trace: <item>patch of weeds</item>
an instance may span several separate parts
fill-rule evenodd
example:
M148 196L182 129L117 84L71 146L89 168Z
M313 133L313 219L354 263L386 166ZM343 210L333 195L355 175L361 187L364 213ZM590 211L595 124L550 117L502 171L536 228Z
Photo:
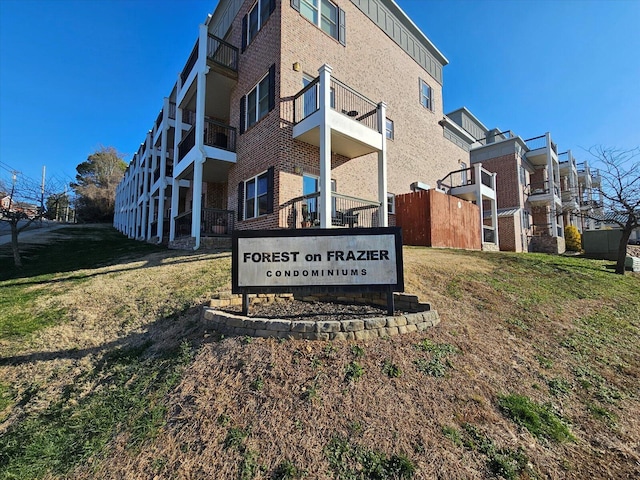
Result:
M397 365L392 363L389 359L385 360L382 366L382 372L388 376L392 378L398 378L402 375L402 371L401 370Z
M576 377L580 386L586 390L592 390L596 397L598 399L603 402L613 404L622 398L623 394L615 387L610 385L601 375L587 367L579 366L574 369L574 374Z
M6 408L13 403L13 396L10 387L6 384L0 381L0 413ZM0 415L0 421L2 418Z
M229 415L225 413L221 413L217 418L217 424L221 426L226 426L230 423L231 419Z
M336 436L325 446L324 453L336 478L348 480L408 479L413 478L416 468L413 462L404 454L388 456L381 452L367 449L362 446L351 443L347 437Z
M522 320L520 319L515 318L511 318L504 321L508 324L519 328L520 329L526 331L530 329L529 325Z
M290 460L286 459L277 466L273 472L271 476L271 480L292 480L299 479L303 478L307 476L307 471L299 468Z
M425 352L429 354L429 358L421 358L414 360L414 364L419 371L425 374L436 377L444 377L448 369L452 367L448 357L459 353L459 349L453 345L445 343L435 343L427 339L415 345L415 349Z
M245 345L251 344L254 340L254 338L250 336L244 336L242 339L242 343Z
M261 391L264 387L264 379L260 376L259 376L252 382L251 382L250 386L253 391Z
M168 460L164 457L159 457L161 458L155 458L152 462L151 466L153 471L157 473L161 472L167 464Z
M445 288L447 295L454 299L459 300L463 298L463 293L461 287L461 281L459 276L455 276L448 282Z
M467 449L473 451L477 451L483 454L487 457L486 465L492 474L510 480L515 480L519 478L521 473L533 474L528 465L528 459L521 448L515 450L507 448L498 448L490 437L485 434L477 427L469 423L465 423L459 438L463 446ZM450 429L457 433L456 429Z
M532 433L535 437L553 440L557 442L570 441L574 441L575 439L564 422L553 410L550 404L539 405L524 395L512 394L504 396L499 396L498 403L505 415L516 423L524 427Z
M358 421L352 421L348 426L348 430L351 436L352 435L361 435L364 430L364 426L362 422Z
M586 406L588 410L593 416L594 418L605 421L611 425L615 425L617 421L617 417L614 413L610 411L605 408L593 403L587 403Z
M312 403L315 401L319 400L319 397L318 388L315 383L308 387L303 387L303 391L301 397L304 400Z
M572 384L567 380L561 377L555 377L548 380L547 383L549 390L552 395L557 397L561 396L565 396L569 395L572 389Z
M363 376L365 372L364 368L358 363L353 361L345 366L345 382L355 382L359 380Z
M331 358L335 357L337 350L333 343L330 342L325 345L323 351L325 358Z
M311 366L313 369L317 369L323 366L323 362L318 358L319 357L313 356L311 360Z
M241 449L244 441L249 434L248 430L243 429L238 427L231 427L227 432L227 434L222 444L224 449Z
M536 359L539 363L542 368L547 369L551 369L553 366L553 361L541 355L536 355L535 357Z
M242 456L240 464L239 472L239 476L240 480L250 480L254 479L261 469L258 460L259 455L256 451L249 449L244 449L242 452Z
M448 426L444 424L441 428L443 435L451 441L455 445L459 447L463 445L462 442L459 431L453 427Z
M352 344L350 347L351 352L354 356L356 358L360 358L364 357L365 353L365 352L364 348L356 344Z

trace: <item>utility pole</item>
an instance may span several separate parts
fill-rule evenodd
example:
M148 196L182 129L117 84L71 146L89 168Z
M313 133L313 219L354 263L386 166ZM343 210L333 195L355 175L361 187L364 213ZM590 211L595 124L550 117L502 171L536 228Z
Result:
M44 214L44 202L45 182L45 178L46 166L43 165L42 170L41 196L40 215L40 224L42 225Z

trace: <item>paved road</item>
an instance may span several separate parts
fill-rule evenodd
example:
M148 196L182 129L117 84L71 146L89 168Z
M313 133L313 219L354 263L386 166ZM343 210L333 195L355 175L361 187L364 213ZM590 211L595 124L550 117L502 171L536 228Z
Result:
M32 237L38 236L45 232L66 226L64 223L52 222L44 220L42 223L38 221L29 226L27 230L23 230L19 235L19 242L25 241ZM10 225L6 222L0 221L0 245L9 244L11 241Z

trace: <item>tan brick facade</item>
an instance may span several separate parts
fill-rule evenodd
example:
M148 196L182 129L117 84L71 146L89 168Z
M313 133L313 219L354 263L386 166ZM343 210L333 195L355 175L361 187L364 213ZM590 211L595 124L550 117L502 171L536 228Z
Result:
M237 138L238 163L229 171L228 208L236 210L238 184L264 171L271 166L275 166L274 199L274 214L241 222L237 228L271 228L285 226L276 209L293 198L302 195L302 174L319 175L319 148L293 139L293 96L303 88L303 75L317 77L320 66L327 64L333 67L333 76L375 102L384 101L387 105L387 117L394 121L395 139L387 141L388 169L388 191L397 194L409 192L411 182L420 181L433 186L450 171L459 169L459 162L469 163L469 154L443 137L443 128L437 123L442 117L442 87L377 26L348 0L334 1L346 14L347 42L344 46L302 16L286 1L277 2L275 11L240 57L237 85L231 99L231 125L239 125L239 102L267 72L271 64L276 64L276 108ZM337 192L372 200L377 200L377 153L350 159L333 154L331 178L336 181ZM246 1L233 23L230 41L238 46L241 42L241 20L254 2ZM433 111L424 108L419 101L419 78L431 85L433 96ZM294 71L294 62L300 65L300 71Z

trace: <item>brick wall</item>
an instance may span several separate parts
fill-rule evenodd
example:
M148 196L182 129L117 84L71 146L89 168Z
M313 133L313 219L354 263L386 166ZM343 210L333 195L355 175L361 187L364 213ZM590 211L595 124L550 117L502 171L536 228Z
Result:
M375 102L383 101L388 104L387 116L394 121L395 139L387 142L388 164L388 191L398 194L409 192L411 182L419 181L435 186L437 181L451 171L458 169L461 161L469 164L469 154L444 138L442 128L438 123L443 114L442 87L392 40L348 0L335 1L346 13L347 42L345 47L304 18L285 1L277 2L276 10L240 56L237 85L231 97L230 124L239 126L239 101L267 72L271 64L276 64L276 108L237 139L238 163L229 170L228 208L236 210L238 183L275 166L275 214L239 223L238 228L272 228L283 225L278 213L278 206L302 194L302 173L319 174L319 148L292 139L292 98L303 86L303 73L316 77L321 65L327 63L333 67L332 75ZM377 153L351 159L335 155L332 159L332 178L336 180L337 192L377 201ZM241 19L255 3L247 0L243 5L232 25L230 40L234 45L241 45ZM420 77L432 87L434 111L423 108L419 101L419 81ZM302 66L301 71L294 71L292 65L297 62Z

